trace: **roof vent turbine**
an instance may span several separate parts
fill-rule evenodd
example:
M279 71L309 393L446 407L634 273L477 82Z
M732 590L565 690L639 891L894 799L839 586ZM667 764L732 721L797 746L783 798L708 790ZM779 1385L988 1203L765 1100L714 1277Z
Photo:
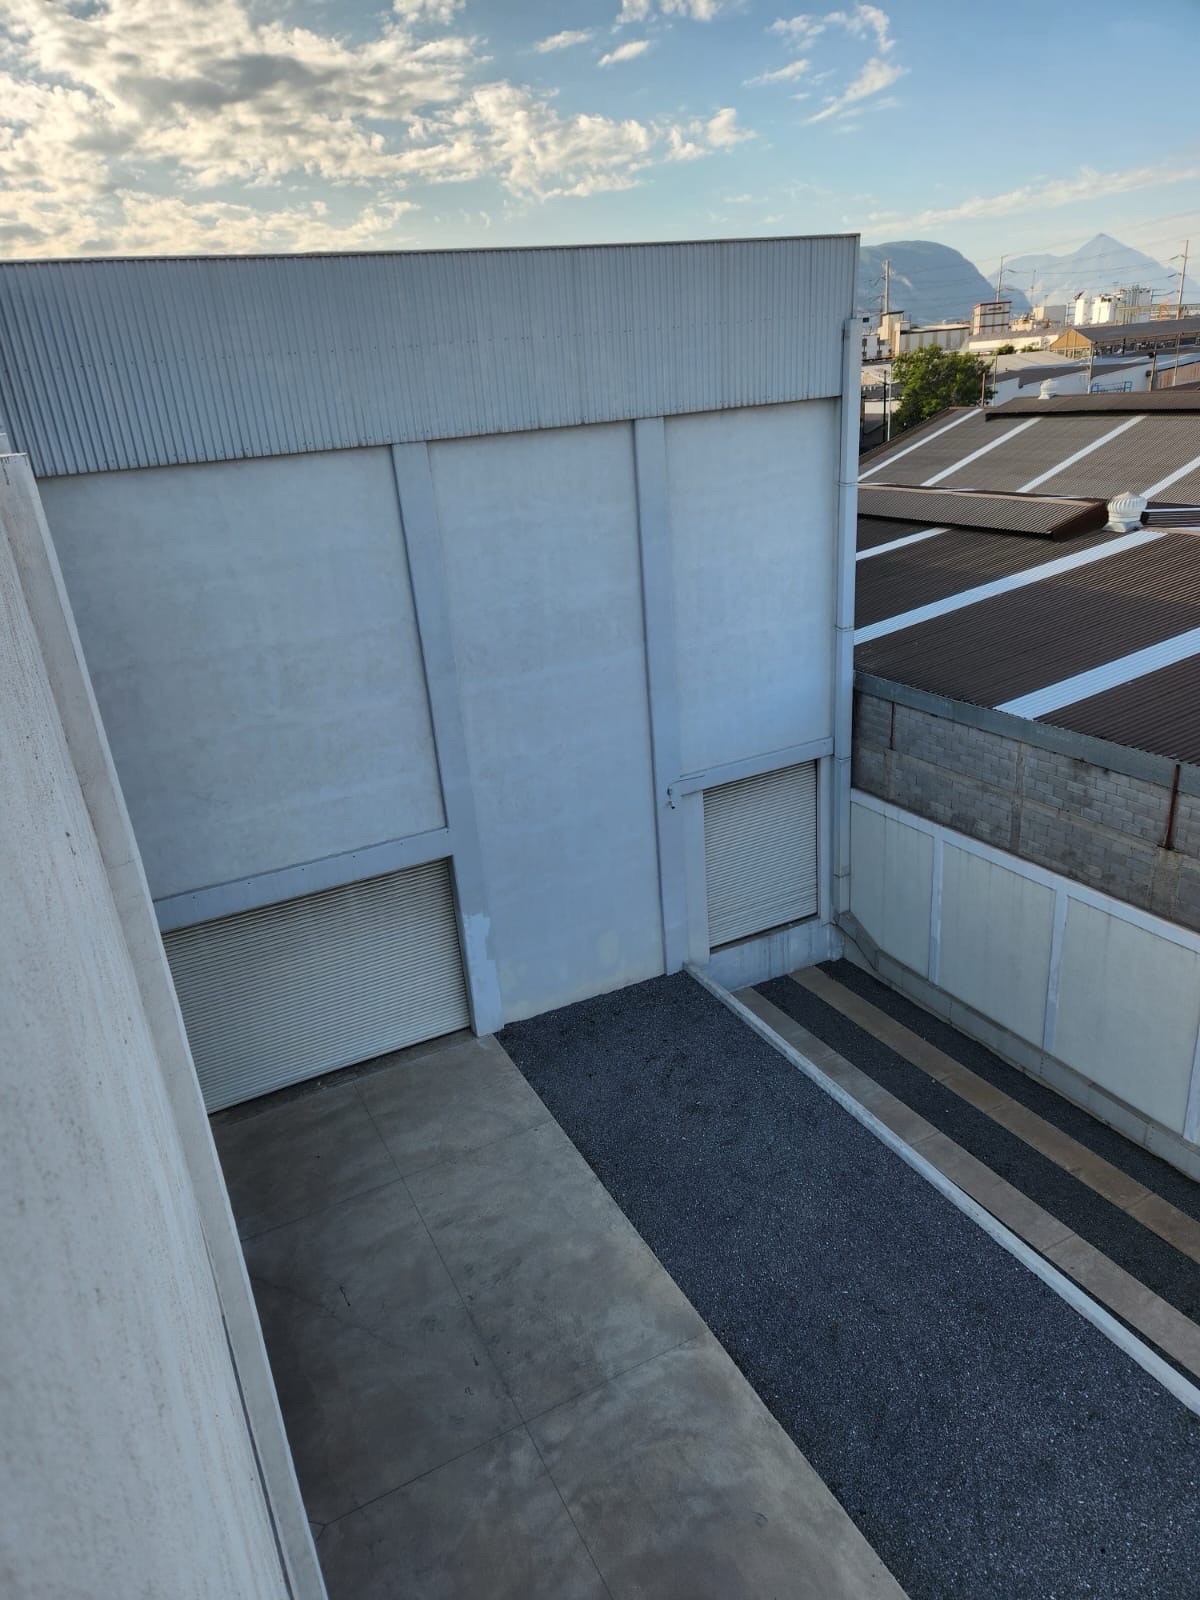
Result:
M1139 528L1148 503L1146 497L1126 491L1111 499L1108 504L1109 521L1106 525L1106 531L1131 532Z
M1047 399L1052 398L1058 395L1059 391L1057 380L1053 378L1046 378L1040 385L1038 393L1040 399Z

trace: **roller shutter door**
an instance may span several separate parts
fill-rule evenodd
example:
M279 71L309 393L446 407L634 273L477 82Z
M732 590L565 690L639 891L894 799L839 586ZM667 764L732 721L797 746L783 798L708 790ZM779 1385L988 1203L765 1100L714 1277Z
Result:
M448 861L439 861L253 910L166 934L164 941L206 1105L213 1110L468 1025L469 1017Z
M710 946L714 947L814 915L818 910L816 763L803 764L731 782L704 792L705 848Z

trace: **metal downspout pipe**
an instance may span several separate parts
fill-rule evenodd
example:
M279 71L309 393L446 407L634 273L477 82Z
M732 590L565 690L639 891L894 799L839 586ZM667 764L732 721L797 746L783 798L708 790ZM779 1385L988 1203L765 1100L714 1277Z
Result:
M850 905L850 811L853 696L854 604L859 440L857 424L861 371L861 328L853 316L843 323L841 426L837 496L833 778L832 785L833 919L837 924Z

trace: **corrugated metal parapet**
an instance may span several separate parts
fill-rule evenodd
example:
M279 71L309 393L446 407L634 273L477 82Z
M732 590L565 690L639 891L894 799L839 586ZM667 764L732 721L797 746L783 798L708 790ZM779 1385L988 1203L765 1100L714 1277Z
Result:
M838 394L843 320L852 313L858 240L851 236L660 245L295 257L140 259L0 263L0 410L13 442L44 476L418 441L776 403Z

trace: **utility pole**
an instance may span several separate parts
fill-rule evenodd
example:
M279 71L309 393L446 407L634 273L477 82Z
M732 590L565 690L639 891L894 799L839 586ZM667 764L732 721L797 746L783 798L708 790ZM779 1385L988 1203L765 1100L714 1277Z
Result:
M885 369L883 406L884 412L885 442L890 442L891 432L891 361L894 354L890 330L888 330L888 364ZM890 312L890 259L885 258L883 265L883 277L881 327L885 325Z
M1190 239L1185 241L1182 257L1182 264L1178 294L1176 315L1177 319L1182 317L1190 241Z
M1000 259L997 278L996 299L998 303L1002 297L1002 286L1004 262L1007 258L1003 254Z

